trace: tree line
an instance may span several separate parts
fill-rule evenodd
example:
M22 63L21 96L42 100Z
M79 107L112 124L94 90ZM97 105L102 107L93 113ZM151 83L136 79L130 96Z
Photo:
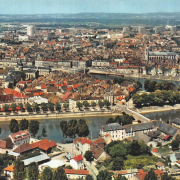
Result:
M75 138L77 136L81 137L85 137L89 135L89 128L85 120L83 119L79 119L77 122L76 118L74 121L73 119L67 122L68 121L61 121L60 124L61 129L63 133L64 138L65 137L69 136L71 138Z
M127 114L123 112L123 116L119 116L119 115L115 117L117 118L109 118L106 122L106 124L115 123L119 123L121 125L133 124L131 123L134 121L134 117Z
M174 84L166 81L160 82L153 81L146 79L144 83L144 88L149 92L153 92L157 90L168 90L166 91L171 90L175 90L175 88L176 88Z
M176 91L174 92L170 90L166 91L168 90L161 90L163 91L158 90L154 92L153 92L146 94L148 93L138 94L134 94L132 98L134 103L137 107L153 105L158 105L171 104L180 103L180 92Z

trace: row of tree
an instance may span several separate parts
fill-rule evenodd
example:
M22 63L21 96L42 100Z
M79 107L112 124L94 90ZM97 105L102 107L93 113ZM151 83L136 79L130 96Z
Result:
M157 90L175 90L175 88L176 88L174 84L166 81L160 82L153 81L146 79L144 83L144 88L149 92L153 92Z
M134 122L134 117L129 115L125 113L123 113L123 116L119 116L119 115L115 117L117 118L109 118L106 122L106 124L114 123L118 123L122 125L132 124L133 120Z
M71 138L75 138L76 136L76 135L80 137L85 137L89 135L89 128L85 120L83 119L81 119L77 121L76 118L74 121L73 119L67 122L68 121L61 121L60 124L61 129L63 133L63 136L67 137L68 135Z
M34 136L38 133L39 129L39 121L35 120L31 120L30 123L28 120L24 119L20 120L19 124L18 121L15 119L11 119L9 126L10 131L13 133L15 133L19 131L20 130L27 130L27 128L34 137L36 137ZM42 132L42 136L45 137L46 137L46 131L43 127Z
M145 93L141 94L134 94L132 98L133 98L133 103L136 104L137 107L153 105L158 105L171 104L180 103L180 92L176 91L177 92L174 92L170 90L168 91L164 90L160 91L161 90L157 90L157 91L149 93L150 94Z

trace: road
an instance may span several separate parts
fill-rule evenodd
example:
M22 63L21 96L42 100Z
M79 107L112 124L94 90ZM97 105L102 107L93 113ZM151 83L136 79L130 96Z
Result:
M142 115L130 109L129 109L124 105L116 105L116 109L118 109L119 111L119 109L127 114L131 115L136 119L134 120L139 120L143 123L150 122L150 119L149 119Z

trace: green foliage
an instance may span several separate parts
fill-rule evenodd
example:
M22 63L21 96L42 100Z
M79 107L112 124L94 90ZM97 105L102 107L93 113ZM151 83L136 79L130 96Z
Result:
M54 104L52 102L48 102L48 107L50 111L54 111Z
M85 178L85 180L94 180L93 176L89 174L89 176L88 174Z
M36 120L31 120L29 124L29 130L31 134L35 137L35 136L38 132L39 130L39 122Z
M13 163L14 159L14 157L10 155L6 154L0 154L0 174L3 170L3 169Z
M100 109L104 106L104 102L100 100L99 99L98 104L100 108Z
M171 143L172 150L177 150L179 147L179 141L175 139L175 141L174 139Z
M61 110L61 106L59 102L56 102L55 107L57 111L60 111Z
M38 177L39 173L38 166L35 162L32 162L28 167L27 171L28 179L31 180L38 180L39 178Z
M3 108L4 112L7 112L9 108L9 106L10 105L7 104L3 105Z
M117 180L129 180L125 177L126 176L118 175L118 177L114 179Z
M49 167L45 167L45 168L42 173L42 179L45 180L52 180L53 174L52 169Z
M80 111L81 107L82 109L83 104L79 101L78 100L76 104Z
M106 44L105 43L105 47L112 49L116 44L116 42L110 42Z
M14 103L12 103L10 107L11 107L11 108L15 113L17 105Z
M25 177L25 173L26 175L25 169L24 162L19 160L18 158L14 163L14 180L23 180Z
M112 178L111 179L111 174L106 170L102 171L101 170L97 176L97 180L111 180Z
M22 119L19 124L19 128L20 130L24 130L28 129L29 121L25 119Z
M117 158L115 157L120 157L124 158L127 154L127 151L123 144L124 143L119 143L117 144L112 147L110 147L109 152L109 154L112 156L110 157Z
M67 109L69 108L69 104L68 103L64 103L63 106L66 110Z
M68 136L72 138L75 138L76 134L77 135L80 137L84 137L88 136L89 132L89 129L87 124L85 120L83 119L78 120L80 121L74 120L70 120L69 122L65 121L61 121L60 124L61 129L63 133L64 134L62 135L67 137Z
M67 169L72 169L74 168L70 165L68 165L64 168Z
M31 152L26 152L21 155L18 159L21 160L27 159L33 157L40 155L41 155L40 151L38 150Z
M161 142L157 142L156 148L157 147L161 147L162 145L162 143Z
M176 180L176 178L173 178L170 174L169 176L167 172L164 172L161 177L161 180Z
M9 126L10 131L13 133L15 133L19 131L18 121L15 119L11 119Z
M113 161L112 169L115 170L119 170L123 168L124 166L124 162L122 158L118 157L116 157Z
M52 180L68 180L68 179L63 168L61 167L59 167L54 171Z
M33 102L32 106L35 111L38 111L39 109L39 105L37 103Z
M145 67L146 72L147 76L152 69L152 67L150 66L145 66Z
M42 130L42 135L43 137L47 137L46 131L44 127Z
M144 180L158 180L157 176L152 168L149 172L148 170L148 174L146 175Z
M45 111L47 110L47 104L43 102L43 103L40 104L42 110Z
M23 109L23 105L24 104L20 103L17 105L22 109Z
M93 155L92 151L89 151L89 150L85 152L84 156L86 159L86 160L91 162L93 159Z
M83 101L83 106L86 108L90 107L90 105L88 101Z
M111 105L109 101L108 100L104 100L104 104L107 108L108 107Z
M94 108L96 106L96 102L92 101L91 104L92 107Z
M106 124L115 123L115 122L123 125L132 124L133 120L134 122L134 117L129 115L125 113L123 113L123 116L118 116L120 115L116 116L116 118L115 119L111 118L109 118L106 122Z
M27 102L25 106L27 111L31 111L32 109L30 104L28 103Z

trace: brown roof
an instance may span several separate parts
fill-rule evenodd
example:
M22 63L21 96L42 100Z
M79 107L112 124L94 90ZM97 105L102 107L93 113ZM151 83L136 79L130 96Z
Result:
M28 143L20 145L15 149L12 151L20 154L30 150L35 149Z

